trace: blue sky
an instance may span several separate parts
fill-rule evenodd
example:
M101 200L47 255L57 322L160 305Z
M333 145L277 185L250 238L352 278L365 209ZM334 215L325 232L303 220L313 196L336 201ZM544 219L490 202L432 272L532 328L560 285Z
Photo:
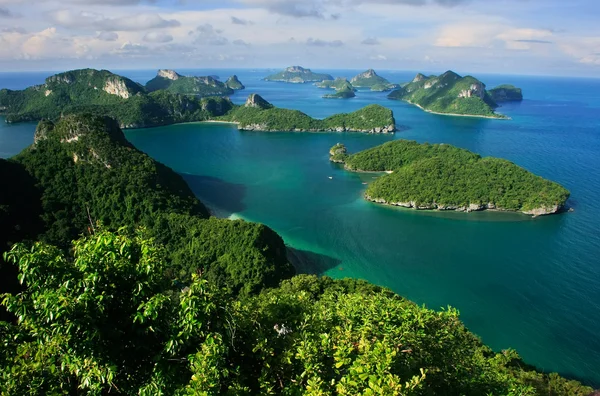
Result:
M0 70L60 70L84 67L117 69L138 68L278 68L296 64L313 68L363 68L434 71L455 70L460 73L495 73L588 76L600 77L600 2L593 0L288 0L0 0Z

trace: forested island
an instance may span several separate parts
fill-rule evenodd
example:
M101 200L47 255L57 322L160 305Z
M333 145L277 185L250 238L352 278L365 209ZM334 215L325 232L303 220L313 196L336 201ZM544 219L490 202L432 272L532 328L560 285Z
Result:
M393 133L396 129L395 120L392 111L379 105L369 105L355 112L346 114L337 114L322 120L313 118L299 111L277 108L256 94L251 94L243 106L236 106L225 115L217 118L217 120L237 123L239 130L256 131L282 131L305 132L353 132L376 133Z
M320 82L326 80L331 80L335 79L329 74L315 73L308 69L304 68L300 66L291 66L280 72L269 76L265 77L265 81L281 82L292 83L299 83Z
M492 89L488 91L492 98L496 103L523 101L523 95L521 89L509 84L504 84Z
M48 78L45 84L28 88L22 91L0 90L0 114L6 114L6 122L35 121L44 119L57 120L65 115L83 113L112 117L117 120L121 128L139 128L188 122L209 121L228 121L237 123L241 129L273 131L355 131L377 133L395 132L395 123L392 111L380 106L372 105L354 113L334 115L324 120L318 120L298 111L275 108L259 96L251 94L245 106L237 106L227 98L212 97L204 98L171 92L167 89L158 89L158 81L193 81L182 77L172 80L166 76L177 77L162 70L160 80L155 79L148 83L149 88L157 90L149 93L147 88L128 79L103 70L84 69L63 73ZM236 86L237 77L228 82Z
M13 159L0 161L0 176L6 188L0 189L0 250L8 252L0 269L0 292L11 292L2 301L4 311L0 325L0 393L10 395L122 394L127 395L307 394L388 395L530 395L585 396L593 390L555 374L542 373L522 362L515 350L493 351L464 327L455 309L434 311L415 304L386 289L358 280L338 280L306 275L294 276L282 239L267 227L257 224L211 218L205 206L197 200L179 175L135 149L125 138L116 121L91 115L69 115L56 122L42 121L36 130L35 143Z
M439 76L426 76L419 73L411 82L392 92L388 95L388 99L403 100L416 105L428 112L451 115L474 116L490 118L508 118L495 112L498 105L494 98L511 97L518 88L513 87L510 89L502 88L488 92L484 83L471 76L462 77L450 70Z
M322 82L314 84L320 88L331 89L335 89L336 92L333 94L327 94L322 97L325 98L343 99L352 98L356 96L356 90L348 80L344 78L337 78L334 80L326 80Z
M350 82L354 87L361 88L368 88L372 91L384 92L401 87L397 84L392 84L386 79L378 75L372 68L368 70L359 74L351 79Z
M160 69L155 78L147 82L146 87L147 92L154 92L160 90L164 90L172 93L190 95L201 97L220 96L225 96L233 94L235 89L242 89L230 87L228 83L237 87L244 87L234 75L226 84L211 76L183 76L172 70Z
M557 213L563 208L570 195L569 191L560 185L535 175L507 160L490 157L482 157L469 151L445 144L420 144L414 141L397 140L354 154L348 154L346 147L339 144L330 149L330 160L337 163L343 163L346 170L362 172L392 172L382 176L369 185L365 193L365 198L370 201L383 204L425 210L447 210L471 212L483 210L514 211L537 216Z

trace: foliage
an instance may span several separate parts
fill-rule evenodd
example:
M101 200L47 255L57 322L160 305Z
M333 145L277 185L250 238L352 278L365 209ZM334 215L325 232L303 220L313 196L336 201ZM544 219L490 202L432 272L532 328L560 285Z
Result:
M22 91L0 90L0 107L6 107L7 122L16 122L46 119L55 120L66 114L85 113L115 118L122 127L144 127L194 121L203 121L215 116L222 115L231 108L232 104L228 99L214 98L201 99L160 91L148 95L144 88L130 80L106 71L86 69L68 72L49 77L44 85L31 87ZM109 93L104 88L109 84L119 88L121 96Z
M453 114L486 116L500 118L504 117L493 112L497 105L485 88L485 84L471 76L462 77L452 71L448 71L442 75L426 77L420 74L410 83L404 85L399 89L389 94L388 99L404 100L417 105L428 111Z
M232 299L215 288L209 280L195 276L188 285L173 284L165 276L165 252L141 231L132 237L101 231L94 235L74 242L72 257L51 246L39 242L30 249L21 245L16 245L6 257L20 267L20 279L28 286L21 294L5 296L3 304L20 319L16 325L3 324L0 330L0 393L5 394L34 395L50 394L203 395L235 395L266 394L279 395L488 395L558 395L584 395L592 390L554 375L547 376L522 365L515 351L493 352L463 326L454 308L436 312L416 305L386 290L363 281L298 276L258 295Z
M558 184L539 177L508 161L492 157L482 158L477 154L445 144L419 144L413 141L398 140L343 158L336 158L344 161L347 169L361 171L393 171L391 175L382 176L368 186L366 196L376 200L382 199L386 202L414 202L419 206L431 206L435 204L443 206L467 207L471 204L484 205L491 203L500 209L526 211L542 207L563 206L569 196L569 191Z
M170 169L132 147L114 121L108 119L80 115L64 117L58 123L44 122L38 126L35 144L15 158L23 173L29 175L41 191L41 216L44 227L33 234L41 233L40 239L53 244L65 247L80 234L93 232L96 222L101 222L106 228L114 230L123 225L133 229L139 226L146 226L157 239L168 247L170 266L168 275L186 282L196 273L203 272L215 283L233 293L253 293L266 286L275 286L281 279L293 275L293 270L287 260L285 247L280 237L264 225L213 219L205 220L209 215L208 210L197 199L182 178ZM6 191L14 199L28 200L11 194L20 190Z
M336 93L331 94L327 94L322 97L324 98L339 99L343 99L354 98L356 95L353 89L341 89L334 92Z
M200 97L221 96L230 95L234 93L233 89L228 86L224 83L210 76L203 77L191 76L180 76L176 79L172 79L157 75L155 78L147 82L146 89L150 92L161 90L165 90L172 93L178 94L200 96Z
M296 83L319 82L326 80L332 80L334 79L331 75L327 74L313 73L310 69L306 69L299 66L291 66L280 72L265 77L264 81L274 81Z
M336 91L345 90L349 90L356 91L356 90L349 81L345 78L337 78L334 80L327 80L314 84L320 88L330 89L328 88L335 89Z

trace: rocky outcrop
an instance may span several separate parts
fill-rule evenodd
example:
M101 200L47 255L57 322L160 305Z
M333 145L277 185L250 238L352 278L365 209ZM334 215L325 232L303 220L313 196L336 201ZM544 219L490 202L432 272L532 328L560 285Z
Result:
M521 101L523 100L522 90L512 85L502 85L488 91L493 100L498 103L506 102Z
M370 69L366 71L362 73L361 73L353 78L352 77L351 83L355 83L362 79L367 79L377 77L379 77L373 69Z
M128 90L127 86L123 80L117 77L108 78L103 89L107 93L118 96L124 99L128 99L131 95L130 91Z
M418 73L412 81L413 83L422 81L426 79L426 76L421 73Z
M458 96L460 98L465 98L478 97L482 100L485 96L485 87L483 84L479 83L477 84L472 84L469 89L461 91Z
M508 210L497 206L493 203L481 204L457 205L449 204L440 204L436 203L418 204L414 201L402 202L389 202L384 199L372 197L368 195L365 195L365 199L371 202L385 205L402 207L407 208L412 208L418 210L429 210L448 211L465 212L467 213L487 210L506 211L516 212L513 210ZM530 210L523 210L519 212L535 217L557 213L563 208L559 205L555 205L550 207L543 207Z
M247 107L257 108L264 109L268 109L273 107L273 105L271 104L260 96L261 95L255 94L251 94L247 99L247 100L244 106Z
M391 125L384 127L378 127L370 129L356 129L348 127L333 127L314 129L295 128L287 131L292 132L358 132L370 134L381 134L394 133L396 129L395 125ZM265 123L260 124L246 124L244 125L238 124L238 129L245 131L279 132L285 132L280 129L272 129Z
M236 90L241 90L245 89L245 87L238 78L237 75L232 75L225 83L225 85L231 89Z
M179 75L176 71L166 69L162 69L158 71L157 76L171 80L176 81L181 77L183 76Z

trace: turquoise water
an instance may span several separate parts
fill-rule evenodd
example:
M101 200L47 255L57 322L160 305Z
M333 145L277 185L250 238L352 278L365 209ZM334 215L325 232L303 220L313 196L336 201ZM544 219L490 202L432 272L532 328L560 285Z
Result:
M458 308L466 324L494 349L516 348L526 361L548 371L557 371L600 387L600 338L595 334L600 325L600 215L595 205L600 189L600 80L499 76L478 76L490 86L507 82L523 87L527 100L500 108L513 120L503 121L431 115L405 103L388 101L382 93L359 92L357 98L349 100L321 100L324 91L312 86L261 82L267 71L231 70L204 70L202 74L217 74L223 79L235 72L249 89L233 96L240 104L251 91L259 93L277 106L300 109L316 117L351 111L373 102L392 108L401 131L392 136L326 133L320 134L240 132L229 124L190 124L126 132L128 139L139 148L183 174L195 193L220 217L238 216L267 224L277 231L291 247L315 253L316 262L302 264L300 270L333 276L362 278L388 287L417 302L436 309L450 305ZM348 173L328 161L328 149L337 142L345 143L351 152L372 147L393 139L413 139L422 142L446 142L486 155L503 157L566 186L573 193L569 203L575 212L535 219L519 214L485 213L468 214L421 212L376 206L362 200L362 190L377 175ZM11 156L31 141L33 124L0 127L0 156ZM39 82L48 72L11 78L0 73L0 86ZM125 75L143 83L154 76L154 71L123 71ZM410 80L415 72L381 72L395 83ZM328 71L335 75L353 76L354 71Z

